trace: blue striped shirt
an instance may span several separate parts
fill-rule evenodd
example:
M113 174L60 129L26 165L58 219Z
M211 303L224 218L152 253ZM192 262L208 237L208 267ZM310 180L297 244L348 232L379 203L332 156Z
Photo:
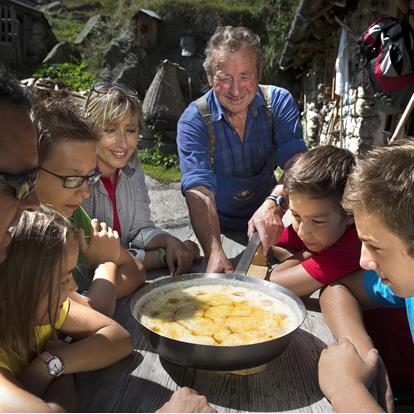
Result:
M204 95L211 112L216 139L215 146L215 171L221 175L243 178L257 175L264 166L270 155L274 151L275 169L278 165L283 168L286 161L290 159L295 153L307 151L306 146L303 140L298 108L292 96L287 90L272 85L270 92L271 96L273 128L269 129L269 119L265 100L259 91L250 105L248 111L244 138L242 142L236 131L228 120L223 109L212 89ZM192 102L187 108L178 121L177 142L182 176L181 187L183 194L189 189L198 186L207 187L215 193L218 185L215 173L211 170L210 159L210 140L207 126L195 102Z

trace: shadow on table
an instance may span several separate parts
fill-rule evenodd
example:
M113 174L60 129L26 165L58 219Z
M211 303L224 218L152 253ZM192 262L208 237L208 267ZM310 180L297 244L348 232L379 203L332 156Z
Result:
M122 383L122 390L117 382L117 378L112 378L114 386L112 390L104 394L98 392L92 395L87 395L83 394L83 400L79 400L80 412L154 412L172 397L172 391L165 387L154 382L145 379L132 376L128 376Z
M241 376L180 367L161 358L161 363L170 376L181 386L188 386L207 396L209 402L220 406L236 410L269 412L270 411L287 411L309 406L319 401L324 397L319 388L317 377L317 364L320 353L326 346L323 342L313 335L300 329L292 340L285 352L279 357L269 363L265 371L256 374Z
M77 374L75 380L79 402L79 407L81 412L106 412L117 411L117 401L120 395L124 395L125 391L125 387L128 377L132 378L129 374L137 368L142 362L144 358L140 352L134 351L130 356L106 368L99 370Z

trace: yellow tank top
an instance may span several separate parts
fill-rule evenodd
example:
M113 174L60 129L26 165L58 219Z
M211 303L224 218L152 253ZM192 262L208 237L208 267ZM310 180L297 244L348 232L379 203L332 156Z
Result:
M9 352L1 348L0 349L0 367L9 370L17 378L25 368L27 364L18 355L13 352ZM41 352L43 351L45 345L50 338L52 333L52 324L45 324L43 325L39 325L35 327L35 332L38 351ZM55 324L55 329L60 329L65 321L67 317L69 310L70 303L68 298L66 299L61 310L59 317Z

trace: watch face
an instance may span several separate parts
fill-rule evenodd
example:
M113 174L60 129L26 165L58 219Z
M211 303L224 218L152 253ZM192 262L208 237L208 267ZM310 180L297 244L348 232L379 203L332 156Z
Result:
M49 361L48 365L49 371L51 375L57 376L61 374L63 370L63 365L60 359L56 357L54 357Z

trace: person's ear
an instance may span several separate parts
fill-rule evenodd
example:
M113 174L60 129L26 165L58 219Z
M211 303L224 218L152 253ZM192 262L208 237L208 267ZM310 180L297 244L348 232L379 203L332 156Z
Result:
M349 226L354 224L355 223L354 218L355 217L351 214L347 214L345 218L345 223Z
M212 87L213 80L213 76L211 74L207 76L207 79L210 87Z

